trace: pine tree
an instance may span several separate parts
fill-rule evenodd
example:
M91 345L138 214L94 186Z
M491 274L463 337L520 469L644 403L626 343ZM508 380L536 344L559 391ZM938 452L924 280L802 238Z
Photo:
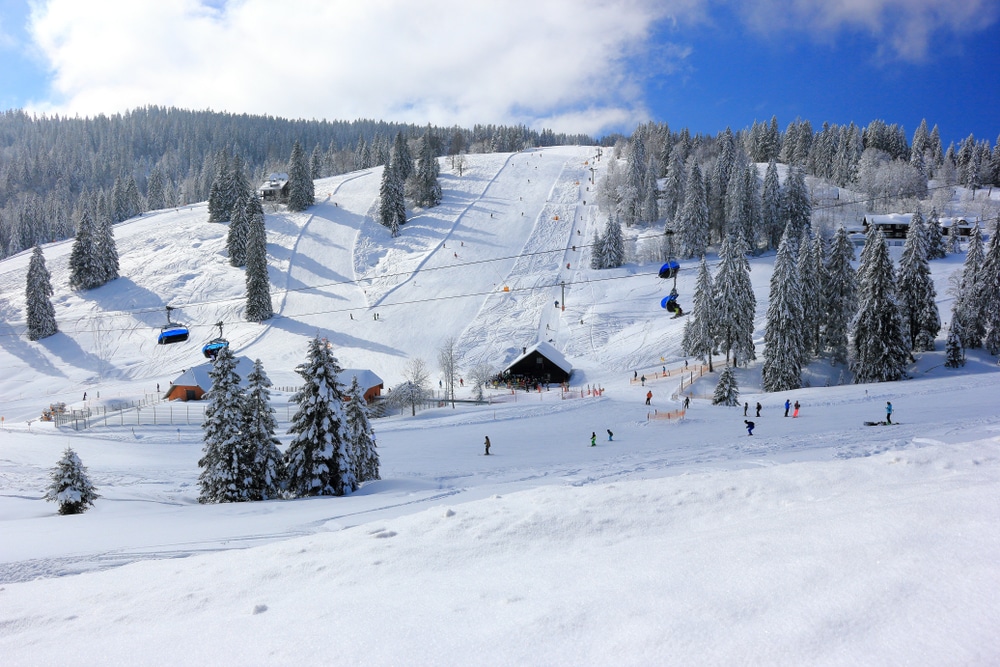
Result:
M690 318L685 324L682 345L685 354L707 360L710 372L712 372L712 356L715 346L714 335L715 315L714 310L715 304L712 278L705 257L702 256L699 266L699 270L692 301L692 309Z
M791 225L793 233L797 238L802 232L810 226L811 214L811 201L805 179L805 174L801 167L791 166L789 170L784 189L784 222Z
M306 361L295 370L304 380L303 386L290 400L299 405L288 432L294 435L286 453L289 492L296 497L342 495L357 489L357 484L344 431L343 394L337 378L342 370L329 348L329 343L317 337L311 341Z
M663 194L663 205L661 211L667 221L673 221L683 204L687 178L683 162L679 151L673 151L671 155L667 170Z
M113 221L106 211L102 211L96 218L95 244L96 266L97 272L95 276L98 287L118 278L120 269L119 256L114 236Z
M147 180L146 192L147 204L150 210L157 210L166 208L166 180L161 169L157 166L152 169Z
M600 268L616 268L622 266L625 262L625 244L621 222L617 217L613 218L609 218L602 241L603 251L603 266Z
M987 332L984 345L991 356L1000 353L1000 216L998 216L994 229L989 240L983 265L983 282L981 287L983 304L983 321Z
M197 462L201 470L199 477L199 503L243 502L252 499L251 483L253 467L253 453L248 449L243 430L247 412L246 397L236 370L236 361L228 346L218 351L209 374L212 381L211 389L207 393L208 402L205 409L203 457Z
M766 240L768 249L776 249L782 236L784 225L782 218L784 205L776 163L772 160L766 170L762 188L761 203L761 224L762 236Z
M272 384L265 372L261 360L257 359L251 372L247 378L247 388L244 404L243 429L245 446L248 452L251 463L250 467L249 500L267 500L281 497L285 476L284 458L279 448L280 442L275 435L277 427L274 411L270 404L270 388Z
M358 483L380 479L380 463L373 431L370 421L369 413L363 390L355 375L347 392L345 406L346 434L353 453L354 473Z
M833 363L842 364L848 360L848 337L850 326L856 307L856 275L852 265L855 258L854 247L845 228L841 226L837 230L826 266L824 286L825 324L823 331L823 346L830 354Z
M659 210L659 190L655 170L651 160L645 171L645 178L642 190L643 196L640 208L640 219L645 222L652 223L658 220L660 215Z
M33 251L27 272L25 297L26 307L27 333L29 340L35 341L43 339L53 335L58 332L54 310L50 298L53 294L50 277L41 247L36 245Z
M967 253L963 268L959 292L954 309L954 317L960 320L963 346L966 349L976 349L981 347L985 333L985 305L983 301L983 288L984 282L983 267L985 260L984 249L979 224L972 227L969 237Z
M807 230L803 235L799 245L799 253L797 261L802 297L803 322L802 326L803 340L803 363L820 354L822 350L822 330L825 319L826 308L825 303L823 240L819 235L811 236Z
M599 270L605 268L606 262L605 255L604 240L595 229L591 245L590 269Z
M730 406L735 406L739 405L739 389L734 368L727 364L720 376L713 395L713 404L718 405Z
M246 208L249 223L247 231L246 250L246 269L245 274L247 299L246 320L253 322L262 322L272 317L274 313L270 291L267 258L265 219L261 203L256 193L252 193Z
M88 476L86 467L82 463L79 457L71 448L67 447L64 451L63 456L51 473L51 482L46 491L45 500L59 503L59 514L66 515L83 513L93 505L95 500L100 497Z
M323 153L318 143L314 148L310 160L310 174L313 181L317 180L323 177Z
M750 279L750 265L745 255L746 246L740 237L730 235L726 237L721 248L719 269L714 279L714 286L717 342L721 349L725 350L727 363L731 352L734 365L745 365L756 358L753 340L754 320L756 308L756 301Z
M383 168L380 190L379 205L379 222L390 230L392 237L398 237L400 226L406 222L405 197L404 182L401 177L400 170L390 163Z
M948 333L945 351L946 357L945 366L949 368L959 368L965 365L965 355L961 340L961 324L959 320L955 318L953 313L951 322Z
M936 292L930 270L926 246L926 233L918 211L912 218L899 265L898 288L900 311L906 338L909 344L909 349L917 351L929 351L934 349L934 342L941 327L941 323L936 304Z
M439 180L440 167L434 152L429 130L421 139L421 149L415 181L414 194L414 202L418 207L429 208L439 205L443 196L442 190Z
M791 225L789 225L779 245L770 284L770 294L765 326L762 377L762 388L768 392L784 391L801 387L801 372L804 344L802 295L798 265L790 237Z
M101 284L100 279L99 261L96 236L97 232L93 219L87 207L85 206L80 209L76 237L71 252L69 261L70 275L70 286L75 289L93 289Z
M251 197L256 196L252 193L248 192L242 194L234 206L231 214L226 243L230 264L235 267L245 266L247 261L247 250L252 202Z
M946 254L945 241L937 210L933 208L925 224L925 228L927 240L927 258L931 260L944 258Z
M314 184L308 162L301 144L297 140L293 146L288 166L288 185L289 189L288 210L295 212L303 211L313 205L315 198Z
M853 337L851 344L851 367L855 383L881 382L900 380L905 374L905 366L909 357L903 334L903 326L899 311L896 294L896 276L885 239L881 231L873 225L867 237L858 274L859 308L852 323Z
M232 211L234 202L232 198L233 187L230 161L227 152L218 152L215 157L214 178L211 185L208 201L209 222L228 222Z
M390 153L390 163L397 171L401 182L405 184L414 172L413 161L409 148L408 143L401 132L397 132Z
M709 227L709 211L701 171L696 161L693 157L689 159L689 168L683 204L676 218L675 227L678 231L681 256L687 258L704 255L708 245Z

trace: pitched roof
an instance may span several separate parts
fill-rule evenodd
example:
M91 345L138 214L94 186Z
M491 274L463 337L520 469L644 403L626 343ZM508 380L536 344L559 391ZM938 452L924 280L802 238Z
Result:
M550 343L542 341L528 348L519 356L510 362L504 370L507 370L536 351L562 370L569 376L572 372L572 366L561 353L553 346Z
M338 381L346 387L350 387L353 376L357 378L360 386L364 392L374 387L384 384L384 381L372 371L367 369L343 369L338 376Z
M208 373L212 368L213 362L210 361L186 370L172 382L170 386L197 386L207 391L212 387L212 381ZM236 361L236 372L241 378L240 386L247 387L247 378L252 371L255 363L246 356L237 356Z

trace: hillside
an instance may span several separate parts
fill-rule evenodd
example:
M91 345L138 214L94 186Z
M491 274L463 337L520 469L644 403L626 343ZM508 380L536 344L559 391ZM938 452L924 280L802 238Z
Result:
M584 245L604 223L587 190L593 153L587 148L559 147L517 153L470 156L460 178L443 163L444 204L413 216L396 240L370 219L382 170L375 168L317 182L317 204L302 215L267 210L269 264L277 317L261 325L242 322L243 271L227 265L224 225L209 224L203 204L145 215L116 226L123 278L89 293L66 288L69 242L45 246L62 333L34 344L14 334L22 317L26 253L0 262L4 331L0 332L0 415L0 654L7 665L82 664L282 664L309 660L345 664L939 664L991 664L1000 659L993 639L1000 615L989 593L1000 586L1000 544L996 537L1000 480L1000 418L995 409L1000 373L995 358L975 350L961 371L943 368L943 341L909 368L911 379L894 383L837 386L839 370L820 360L808 369L803 390L760 394L760 362L738 372L742 400L763 405L754 436L746 435L743 410L710 405L716 374L694 379L684 419L657 418L681 407L680 378L696 372L679 348L683 319L669 319L658 303L669 287L648 263L592 272ZM261 358L276 386L293 385L310 337L327 336L344 367L370 367L393 386L412 357L426 360L436 386L437 350L445 337L456 337L463 371L483 359L500 366L527 345L550 338L575 367L571 391L492 392L489 405L443 406L376 420L382 478L344 497L200 506L197 500L202 437L198 407L158 404L79 431L36 421L41 410L55 400L100 409L114 399L142 398L194 363L220 320L237 353ZM50 470L67 444L80 454L102 496L90 512L63 518L42 497ZM762 336L773 254L751 259L758 341ZM190 342L164 347L154 343L168 303L193 332ZM950 311L949 277L964 260L960 253L931 263L943 320ZM899 425L868 428L891 399ZM696 272L685 269L677 280L682 300L690 294ZM287 426L288 393L274 393L279 422ZM802 402L800 418L782 417L785 399ZM493 442L492 456L482 456L485 435Z

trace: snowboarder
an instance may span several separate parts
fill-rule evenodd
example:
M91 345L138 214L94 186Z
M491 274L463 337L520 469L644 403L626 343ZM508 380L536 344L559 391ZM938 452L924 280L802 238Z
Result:
M748 433L749 437L753 435L753 430L756 424L752 421L744 420Z
M788 415L790 407L790 402L787 398L784 405L784 417L788 417L790 415Z
M756 404L756 417L759 418L762 407L762 406L758 401Z
M793 418L797 418L799 415L800 404L797 400L794 404L794 407Z
M613 441L613 432L609 429L607 430L608 436L608 442Z
M886 420L887 424L892 424L891 419L891 415L893 410L891 402L887 401L886 408Z
M485 455L490 455L490 448L491 444L488 435L485 438L485 443L484 441L485 449Z
M744 407L744 415L746 418L748 410L749 406L748 402L745 402Z
M638 375L637 370L634 370L634 379L637 379L638 377Z
M592 432L591 439L591 446L596 446L596 432Z
M651 405L652 391L651 393L651 390L647 392L646 397L646 406Z

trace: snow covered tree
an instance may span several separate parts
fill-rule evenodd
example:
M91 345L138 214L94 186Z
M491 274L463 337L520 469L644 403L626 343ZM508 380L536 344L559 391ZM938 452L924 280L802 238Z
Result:
M256 193L252 193L246 208L249 223L246 244L246 270L245 274L247 299L246 316L247 320L253 322L262 322L273 316L273 310L268 273L265 220L262 207Z
M590 269L599 270L605 268L606 261L605 256L604 242L602 238L595 229L591 245Z
M715 304L712 278L705 257L702 255L692 302L691 316L685 324L682 345L685 354L707 360L710 372L712 372L712 357L715 347L714 333L713 328L715 324Z
M734 365L745 365L756 358L753 340L754 321L756 302L750 278L750 265L745 255L746 249L744 241L738 236L728 235L723 242L720 254L720 265L713 282L714 286L716 323L715 328L717 342L720 348L725 351L728 364L731 353Z
M390 230L392 237L398 237L400 226L406 222L405 197L405 191L404 182L401 177L400 170L390 163L383 168L379 197L379 222Z
M825 307L823 240L819 235L812 236L807 230L803 235L799 245L799 252L797 262L801 291L803 320L802 324L803 346L803 363L822 352L822 329L825 321L826 311Z
M310 343L306 362L297 367L296 372L304 379L304 384L291 400L298 405L289 430L293 437L286 453L289 492L297 497L340 495L356 490L357 484L350 455L349 445L344 432L344 399L338 377L342 370L327 341L316 337Z
M484 389L491 381L495 373L494 367L487 363L483 362L475 365L469 371L467 375L472 386L474 399L478 401L483 401L484 397Z
M709 229L709 211L701 171L696 161L692 156L689 160L689 166L683 203L675 219L674 225L679 237L680 255L685 258L704 255L708 245Z
M661 211L668 222L674 220L683 203L687 180L687 174L679 151L672 151L668 165L663 194L663 205Z
M772 159L766 170L762 188L761 201L761 231L769 249L776 249L780 242L784 227L783 216L784 203L776 164Z
M963 347L967 349L981 348L985 334L985 303L983 302L985 277L983 271L985 256L980 228L977 224L972 227L969 237L966 258L964 263L959 292L953 312L956 319L960 320Z
M997 355L1000 351L1000 216L998 216L993 231L990 236L983 265L983 279L981 287L983 304L983 322L987 332L985 340L985 346L990 355Z
M934 349L934 342L941 327L941 322L936 303L936 292L930 270L926 245L926 233L918 211L913 215L900 260L898 279L898 294L900 310L905 335L910 350L921 351L929 351Z
M289 190L288 203L288 210L295 212L303 211L313 205L315 198L314 182L305 153L300 143L296 141L293 146L288 166L288 186Z
M120 269L119 256L114 236L113 222L107 212L102 212L95 217L96 224L94 249L96 258L97 280L97 286L103 285L118 278Z
M852 323L853 335L851 343L851 367L855 383L881 382L900 380L905 374L905 368L909 355L905 340L896 294L896 276L885 239L881 231L874 224L867 237L858 274L858 311Z
M939 217L936 209L932 209L930 214L924 226L927 242L927 256L928 260L940 259L946 256L945 240Z
M70 279L70 286L75 289L89 290L101 285L99 259L97 249L97 231L88 207L84 206L80 209L76 236L69 259Z
M310 174L313 181L317 180L323 177L323 153L321 147L317 144L314 148L310 158Z
M770 294L765 326L762 377L762 388L768 392L784 391L801 387L801 371L804 355L804 344L802 295L798 265L793 244L789 236L791 229L789 224L779 246L770 283Z
M441 346L438 351L438 362L444 381L445 397L451 400L453 409L455 406L455 393L459 378L458 356L457 341L454 337L448 337L443 341Z
M651 159L645 171L645 178L642 190L642 199L640 209L640 220L649 223L656 222L659 218L659 196L660 194L656 177L656 171L653 165L653 161Z
M855 258L854 246L845 228L842 226L837 229L825 268L824 295L825 314L823 332L823 347L830 353L833 363L843 364L847 362L850 324L856 311L856 275L852 265Z
M750 251L756 254L762 221L761 197L755 165L749 162L734 165L727 192L726 215L728 233L739 234Z
M429 374L425 363L422 359L414 358L409 361L404 371L404 382L397 384L394 390L390 392L386 399L389 405L396 407L411 407L411 416L415 416L416 407L427 399L427 385Z
M800 236L804 230L810 226L811 214L811 200L805 180L805 174L801 167L793 166L789 168L784 189L784 219L786 224L790 224L796 238Z
M272 384L265 371L261 360L257 359L252 370L247 378L247 386L244 403L243 428L243 438L250 461L250 475L248 486L249 500L266 500L280 498L284 486L285 472L284 457L279 448L280 440L276 437L277 425L274 409L270 406L270 388Z
M398 172L401 182L405 183L411 176L414 172L413 159L410 152L407 140L401 132L397 132L396 136L393 142L390 154L390 163Z
M380 479L380 463L373 430L371 424L368 409L363 390L355 375L347 392L345 405L346 435L350 444L355 477L359 483Z
M27 335L29 340L36 341L46 338L58 332L54 310L50 298L53 294L50 277L41 247L36 245L33 251L27 272L25 298L26 304Z
M210 189L208 201L209 222L228 222L235 203L232 168L228 154L221 150L215 157L215 174Z
M64 451L63 456L51 473L51 482L44 497L47 501L59 503L58 511L60 515L81 514L91 507L99 496L87 473L87 470L76 453L68 446Z
M166 189L167 185L165 176L159 166L155 166L151 171L147 179L146 194L147 204L150 210L157 210L166 208L167 202Z
M429 208L436 206L441 202L443 195L439 179L440 168L433 147L429 130L421 139L420 152L413 193L414 202L418 207Z
M727 364L720 375L719 380L715 388L712 401L714 405L735 406L739 405L739 389L734 368Z
M241 380L236 371L236 361L229 347L224 347L218 351L209 374L212 381L211 389L206 393L208 402L205 408L205 419L202 425L204 436L203 455L198 464L201 469L199 476L199 503L239 502L251 500L250 482L252 478L253 457L244 440L244 428L246 411L245 394L241 386Z
M945 352L946 359L945 366L949 368L959 368L965 365L965 355L964 348L961 341L961 324L959 320L955 318L953 314L947 337Z
M247 244L249 232L250 218L253 214L251 199L255 193L246 192L240 197L234 206L231 214L226 243L230 264L235 267L241 267L246 265L247 257Z
M625 242L621 223L617 216L608 220L602 240L603 256L603 266L600 268L616 268L622 266L625 262Z

